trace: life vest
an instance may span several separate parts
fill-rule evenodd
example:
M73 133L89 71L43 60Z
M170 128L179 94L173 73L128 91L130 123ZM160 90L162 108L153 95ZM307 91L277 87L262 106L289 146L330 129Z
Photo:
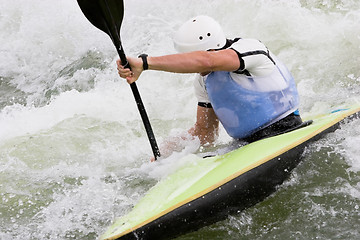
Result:
M299 99L294 79L286 67L280 61L276 60L276 64L273 73L266 77L253 77L240 74L240 77L248 84L242 85L235 81L231 75L236 73L219 71L210 73L207 77L206 82L206 88L210 101L215 112L220 121L229 135L234 138L242 138L247 137L255 132L260 130L285 117L298 109ZM274 86L267 88L265 79L268 83L281 82L280 86L277 88Z

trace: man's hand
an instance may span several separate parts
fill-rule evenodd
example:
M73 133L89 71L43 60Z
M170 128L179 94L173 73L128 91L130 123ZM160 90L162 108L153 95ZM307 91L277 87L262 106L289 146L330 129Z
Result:
M130 65L131 69L131 70L128 68L124 68L123 64L122 66L121 63L121 59L117 60L117 68L119 76L127 80L128 83L130 84L134 82L138 79L141 74L143 70L143 64L141 59L139 58L132 58L128 57L127 59Z

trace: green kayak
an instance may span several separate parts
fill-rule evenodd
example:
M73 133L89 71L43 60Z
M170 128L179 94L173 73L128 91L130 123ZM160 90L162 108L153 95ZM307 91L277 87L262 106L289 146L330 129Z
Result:
M336 130L344 119L351 119L360 116L360 105L343 109L335 110L328 114L312 117L313 122L307 126L285 133L254 142L222 155L204 158L196 155L190 155L185 158L190 162L154 186L134 207L128 214L117 219L100 239L170 239L198 229L224 219L230 214L238 212L251 206L261 201L275 191L277 186L287 179L292 171L301 160L301 155L307 144L320 138L325 134Z

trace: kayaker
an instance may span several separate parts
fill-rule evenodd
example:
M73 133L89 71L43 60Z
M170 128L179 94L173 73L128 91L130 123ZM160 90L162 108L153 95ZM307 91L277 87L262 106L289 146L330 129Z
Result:
M298 111L299 99L294 80L291 74L287 69L265 45L258 40L237 38L233 39L226 38L221 27L218 22L208 16L197 16L184 23L176 33L174 39L174 47L180 53L176 54L155 57L142 54L138 58L128 57L131 70L122 66L120 60L117 61L119 75L127 80L129 84L137 80L144 70L153 70L180 73L199 73L194 83L196 96L198 100L196 124L187 132L194 137L198 137L202 145L213 143L217 136L220 121L229 135L236 139L240 139L250 142L286 131L301 125L302 121ZM168 154L177 145L176 141L168 141L165 148L161 148L163 156ZM185 135L180 138L187 139Z

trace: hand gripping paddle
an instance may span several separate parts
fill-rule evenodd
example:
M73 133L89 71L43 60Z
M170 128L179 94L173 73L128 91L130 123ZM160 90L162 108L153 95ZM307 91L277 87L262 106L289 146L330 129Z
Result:
M122 47L120 36L120 30L123 18L124 12L124 7L123 0L77 0L78 3L82 11L88 20L96 27L104 32L108 34L116 48L121 61L124 67L130 68L129 64L126 58L126 56ZM150 123L135 82L130 85L137 105L148 136L152 149L155 159L156 160L160 155L159 149L156 142Z

